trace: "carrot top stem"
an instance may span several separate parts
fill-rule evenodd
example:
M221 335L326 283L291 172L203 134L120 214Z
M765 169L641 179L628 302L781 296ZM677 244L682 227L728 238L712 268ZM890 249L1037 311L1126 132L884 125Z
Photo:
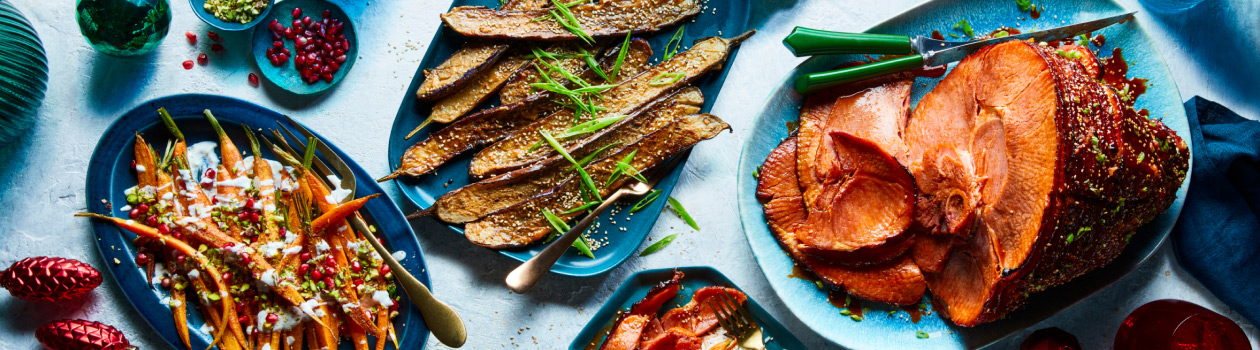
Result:
M170 132L181 142L185 141L184 135L180 131L176 125L171 115L167 111L164 107L160 107L157 111L161 119Z

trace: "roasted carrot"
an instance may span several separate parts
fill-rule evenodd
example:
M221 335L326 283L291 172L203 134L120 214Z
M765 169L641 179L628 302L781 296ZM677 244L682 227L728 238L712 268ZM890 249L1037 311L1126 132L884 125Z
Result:
M364 329L352 322L347 325L353 345L356 350L368 350L369 348L367 342L367 334Z
M137 133L134 148L134 156L136 163L134 170L136 171L138 187L157 186L156 174L158 171L154 153L143 137Z
M171 306L174 316L174 320L177 333L183 343L187 349L191 349L187 319L187 311L188 311L185 291L172 289L170 292Z
M343 204L339 205L331 210L325 212L315 219L311 221L311 228L312 232L323 232L335 221L342 220L364 206L368 200L379 196L379 194L374 194L368 196L359 198Z
M244 176L244 172L242 160L239 149L225 132L210 110L206 109L203 114L211 124L217 135L220 146L221 162L234 177Z

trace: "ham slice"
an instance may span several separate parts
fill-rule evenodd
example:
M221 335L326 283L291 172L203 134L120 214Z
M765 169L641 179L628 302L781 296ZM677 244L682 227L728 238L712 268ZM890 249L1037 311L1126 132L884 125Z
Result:
M937 240L920 240L912 254L929 272L926 279L939 307L956 325L971 326L1001 318L1024 303L1028 295L1062 283L1111 261L1120 253L1138 226L1152 220L1169 206L1185 176L1189 157L1185 143L1161 122L1143 117L1122 103L1115 90L1097 81L1097 61L1088 50L1068 49L1089 54L1079 59L1066 58L1047 46L1021 41L1011 41L987 47L961 61L918 105L905 126L906 162L919 188L914 223Z
M793 260L816 275L825 283L832 287L845 289L851 294L861 298L879 302L904 305L919 302L926 287L923 275L909 257L902 257L886 263L873 266L856 267L846 266L801 252L795 232L805 224L807 215L796 174L797 164L797 137L791 137L784 141L768 156L759 173L757 196L764 201L764 213L770 228L782 246Z

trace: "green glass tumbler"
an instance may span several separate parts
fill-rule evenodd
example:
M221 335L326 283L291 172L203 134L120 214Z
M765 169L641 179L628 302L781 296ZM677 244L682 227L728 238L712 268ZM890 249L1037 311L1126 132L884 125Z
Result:
M76 7L76 18L83 36L96 50L111 56L128 57L146 54L156 48L168 33L171 17L171 12L168 0L78 0Z

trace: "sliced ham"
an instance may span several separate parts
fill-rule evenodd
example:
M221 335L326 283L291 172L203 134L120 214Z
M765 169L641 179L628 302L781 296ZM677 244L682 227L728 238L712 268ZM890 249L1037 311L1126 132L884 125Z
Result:
M834 160L826 173L828 185L824 186L809 209L805 223L795 232L802 251L825 259L857 265L882 263L900 255L912 243L907 230L910 226L915 200L915 185L908 172L889 154L876 144L842 131L833 131L826 148Z
M941 239L921 240L911 255L929 270L927 281L940 309L956 324L970 326L997 319L1022 305L1029 294L1054 286L1108 263L1118 255L1138 226L1152 220L1171 204L1188 168L1188 152L1184 142L1162 123L1142 117L1121 102L1115 90L1097 81L1097 62L1091 53L1080 59L1065 58L1050 47L1022 41L1012 41L987 47L963 60L917 106L906 125L907 165L918 184L915 225Z
M846 266L803 253L798 249L800 245L795 233L798 228L804 225L807 215L796 174L797 162L797 137L791 137L783 142L768 156L759 173L757 196L764 201L764 214L771 230L792 259L816 275L825 283L835 288L841 288L858 297L879 302L905 305L919 302L926 287L924 279L917 266L906 256L890 262L873 266L859 267Z
M724 293L730 296L737 303L741 305L747 300L746 296L738 290L731 288L715 286L698 288L693 294L691 301L680 307L669 310L660 319L663 328L668 330L680 329L688 336L694 337L706 334L718 326L717 316L709 306L710 302L717 303L718 297Z
M617 322L617 326L613 330L606 338L600 349L603 350L634 350L638 349L641 336L651 317L647 315L633 314L626 314Z

